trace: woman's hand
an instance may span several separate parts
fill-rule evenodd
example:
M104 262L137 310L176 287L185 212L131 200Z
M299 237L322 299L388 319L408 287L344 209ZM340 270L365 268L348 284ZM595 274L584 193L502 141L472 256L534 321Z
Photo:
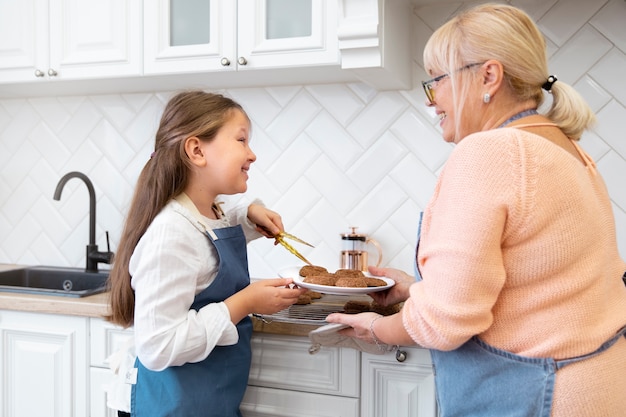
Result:
M326 317L326 321L330 323L341 323L352 327L338 331L342 335L352 337L380 346L382 344L408 346L415 344L404 328L402 321L402 314L398 313L388 316L382 316L376 313L370 312L355 314L332 313Z
M405 301L409 296L409 287L416 282L415 278L398 269L388 268L383 268L372 266L368 266L369 273L375 276L381 276L395 280L395 285L388 290L368 294L379 304L384 306L394 304Z
M281 216L277 213L259 204L251 204L248 208L248 212L247 216L251 222L257 225L256 230L266 237L273 238L280 232L284 230Z
M341 323L350 326L350 328L343 329L338 332L343 335L356 338L372 344L376 343L372 336L372 332L370 330L370 326L373 320L381 317L379 314L371 312L364 312L366 313L353 314L333 313L326 317L326 321L330 323Z

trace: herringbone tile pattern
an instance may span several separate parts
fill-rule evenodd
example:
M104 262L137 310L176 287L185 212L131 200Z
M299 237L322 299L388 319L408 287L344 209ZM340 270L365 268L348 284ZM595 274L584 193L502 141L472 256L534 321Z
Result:
M340 235L353 226L377 239L384 248L384 264L411 271L418 214L428 201L438 174L452 148L441 140L434 117L425 106L422 90L377 92L362 84L335 84L225 90L246 108L253 122L252 146L259 159L251 169L248 194L227 198L228 205L260 197L267 205L282 214L287 230L316 245L315 249L301 249L311 261L333 268L339 266ZM157 121L170 92L142 94L0 100L0 263L14 263L83 266L88 229L88 199L85 185L74 179L67 185L60 202L51 199L57 182L64 173L75 170L85 172L93 181L97 195L97 244L105 246L104 231L109 231L114 251L137 175L149 157ZM606 179L615 209L621 253L626 259L626 141L623 122L626 118L626 35L626 3L622 0L599 1L575 0L522 0L510 2L526 9L537 19L549 43L551 73L576 87L597 111L599 123L580 143L596 160ZM283 249L265 240L251 243L249 254L251 274L255 277L272 277L282 267L293 264L295 259ZM444 2L416 9L414 18L417 48L432 31L463 4ZM415 70L417 79L424 77L417 52Z

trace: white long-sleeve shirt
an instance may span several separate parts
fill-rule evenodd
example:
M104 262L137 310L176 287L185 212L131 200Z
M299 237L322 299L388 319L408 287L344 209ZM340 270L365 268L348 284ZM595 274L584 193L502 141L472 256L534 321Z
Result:
M198 222L197 213L193 213L175 200L171 200L155 218L138 243L130 260L129 267L131 285L135 292L135 308L134 325L136 353L143 365L152 370L160 370L190 362L197 362L206 358L216 345L234 345L238 340L237 327L231 322L228 309L223 302L209 304L198 311L189 310L195 296L210 285L216 277L218 266L217 251L207 236L203 224L210 229L224 228L238 224L242 225L247 242L262 236L247 217L247 206L233 208L223 219L213 220L202 216Z

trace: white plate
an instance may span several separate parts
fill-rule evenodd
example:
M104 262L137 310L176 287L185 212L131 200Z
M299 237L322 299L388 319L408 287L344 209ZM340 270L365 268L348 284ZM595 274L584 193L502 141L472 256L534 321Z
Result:
M385 286L361 288L329 286L325 285L314 284L303 282L304 278L299 275L300 266L295 266L282 269L278 273L280 277L287 278L293 278L295 284L300 287L327 294L342 295L365 294L382 291L390 288L396 283L392 279L381 277L375 277L386 282ZM367 276L372 276L368 274L364 274Z

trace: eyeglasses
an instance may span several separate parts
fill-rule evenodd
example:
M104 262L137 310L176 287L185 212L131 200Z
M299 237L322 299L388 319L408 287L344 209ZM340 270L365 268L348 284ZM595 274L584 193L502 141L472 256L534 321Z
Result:
M422 81L422 85L424 89L425 94L428 100L430 105L435 105L435 93L434 89L439 81L449 76L449 72L445 74L441 75L427 81ZM471 68L475 66L482 65L484 63L471 63L473 64L468 64L462 67L455 71L456 72Z

